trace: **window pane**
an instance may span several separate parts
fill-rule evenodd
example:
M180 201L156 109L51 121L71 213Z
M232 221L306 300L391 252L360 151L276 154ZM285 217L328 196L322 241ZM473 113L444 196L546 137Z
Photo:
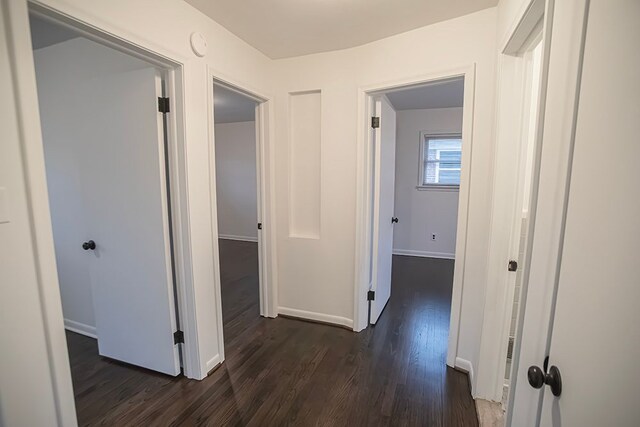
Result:
M447 185L459 185L460 181L460 170L453 170L455 169L448 170L444 169L440 169L439 174L439 183Z
M442 150L441 149L439 158L441 162L456 162L459 164L461 161L461 151L446 150Z
M459 138L425 138L424 142L425 146L423 162L423 185L459 185L460 179L462 140Z
M423 177L423 185L426 184L432 184L437 183L437 178L436 163L429 162L425 164L425 167Z

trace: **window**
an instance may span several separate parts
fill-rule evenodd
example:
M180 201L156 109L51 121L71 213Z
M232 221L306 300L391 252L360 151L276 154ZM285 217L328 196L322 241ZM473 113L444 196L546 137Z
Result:
M421 135L421 148L419 180L418 187L448 187L457 188L460 184L462 144L461 135L430 135L423 132Z

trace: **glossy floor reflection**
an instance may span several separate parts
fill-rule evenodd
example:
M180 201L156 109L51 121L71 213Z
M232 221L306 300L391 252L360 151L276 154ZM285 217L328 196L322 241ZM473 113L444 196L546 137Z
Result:
M265 319L258 316L257 251L255 243L221 241L221 273L223 288L223 312L226 348L226 362L203 381L172 378L98 357L96 340L71 333L67 334L80 425L155 425L356 426L399 425L425 426L476 426L477 418L466 375L445 367L453 261L394 256L392 297L376 326L357 334L341 328L284 318Z

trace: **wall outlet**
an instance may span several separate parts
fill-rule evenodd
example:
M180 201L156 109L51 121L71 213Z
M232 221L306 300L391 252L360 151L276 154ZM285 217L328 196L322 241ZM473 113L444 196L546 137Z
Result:
M437 236L436 233L432 233L431 235L431 239L432 241L436 241L437 240Z

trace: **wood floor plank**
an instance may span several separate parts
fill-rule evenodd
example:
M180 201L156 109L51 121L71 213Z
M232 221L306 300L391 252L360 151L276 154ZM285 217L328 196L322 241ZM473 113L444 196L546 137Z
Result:
M255 243L220 240L223 315L226 362L203 381L174 378L100 357L95 340L71 332L67 333L79 424L83 426L95 425L126 426L130 425L193 426L477 426L477 418L466 375L445 366L453 268L453 261L397 256L393 259L392 297L376 325L358 334L342 328L285 318L266 319L259 316L257 247Z

